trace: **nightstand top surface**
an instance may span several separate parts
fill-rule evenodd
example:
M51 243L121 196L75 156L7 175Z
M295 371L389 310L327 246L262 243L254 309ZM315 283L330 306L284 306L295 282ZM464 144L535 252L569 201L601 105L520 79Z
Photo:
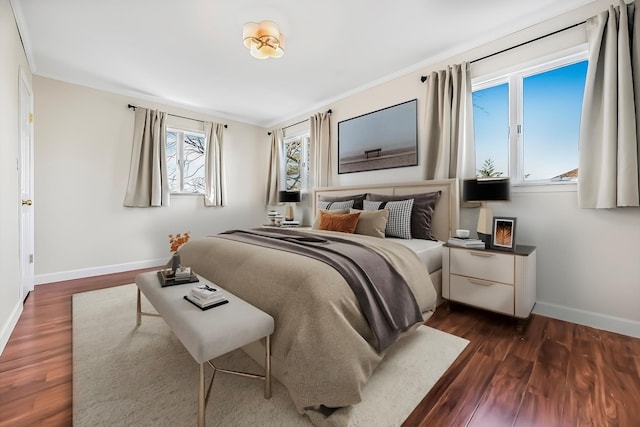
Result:
M451 248L458 249L475 250L479 251L499 253L506 254L511 254L523 256L528 256L536 250L536 246L524 245L516 245L515 251L500 250L494 249L463 248L463 247L453 245L445 244L444 246Z

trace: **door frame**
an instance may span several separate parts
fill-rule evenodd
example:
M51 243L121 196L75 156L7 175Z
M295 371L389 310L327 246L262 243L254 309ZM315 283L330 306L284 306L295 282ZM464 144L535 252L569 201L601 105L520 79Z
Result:
M29 200L33 203L34 189L34 136L33 113L33 92L31 84L24 70L20 67L18 76L19 105L18 124L19 128L18 149L18 165L19 171L18 188L19 198L18 202L19 210L19 247L20 269L20 297L23 301L34 288L35 281L34 262L35 235L34 208L32 204L28 205L23 204L23 200ZM24 168L28 169L28 173L24 173ZM25 146L29 152L25 154Z

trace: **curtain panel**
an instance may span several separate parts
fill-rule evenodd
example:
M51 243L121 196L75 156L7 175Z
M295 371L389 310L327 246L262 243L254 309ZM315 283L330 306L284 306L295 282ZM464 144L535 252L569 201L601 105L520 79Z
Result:
M223 133L224 125L216 123L204 122L204 126L206 139L205 152L205 185L204 204L209 207L214 206L226 207L227 201L224 159L223 150L224 146L223 141Z
M278 204L278 193L280 189L280 177L281 173L280 166L282 157L283 135L283 129L276 129L271 131L271 155L267 182L268 184L266 198L266 205L274 206Z
M317 113L309 117L310 131L310 157L312 184L314 188L325 187L330 184L331 170L331 155L330 132L330 112Z
M125 207L156 207L169 205L169 190L166 157L166 123L167 113L139 107L135 111L135 121L129 177L124 203Z
M639 147L640 125L640 15L637 10L638 0L627 5L620 0L617 7L610 6L608 10L586 20L589 46L589 62L586 80L580 131L578 196L580 208L611 208L640 205L640 151Z
M471 178L476 177L475 164L475 150L473 128L472 88L468 62L460 64L448 66L446 70L432 71L428 77L426 107L426 158L425 169L426 179Z

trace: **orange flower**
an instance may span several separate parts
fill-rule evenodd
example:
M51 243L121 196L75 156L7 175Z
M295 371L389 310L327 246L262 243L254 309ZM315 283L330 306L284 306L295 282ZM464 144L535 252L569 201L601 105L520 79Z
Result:
M189 241L190 237L190 230L183 235L180 233L174 236L173 234L169 234L170 251L173 253L177 252L181 246Z

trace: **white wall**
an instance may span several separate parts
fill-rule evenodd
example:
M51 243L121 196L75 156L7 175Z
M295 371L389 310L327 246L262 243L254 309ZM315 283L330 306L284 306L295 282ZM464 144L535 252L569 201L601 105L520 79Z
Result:
M0 269L2 276L0 283L0 354L4 348L23 308L20 299L21 272L19 257L19 218L20 198L17 162L19 151L19 88L18 83L19 69L23 70L28 79L31 79L31 73L23 50L12 10L8 0L0 0L0 243Z
M640 248L640 208L600 209L578 209L577 192L539 192L513 193L511 203L492 204L494 215L517 217L516 232L516 242L537 246L537 305L534 312L558 318L640 337ZM472 208L469 213L475 220L477 215Z
M574 187L563 187L572 191L548 192L540 188L525 192L514 192L511 203L492 206L496 215L517 216L517 243L537 246L537 301L536 312L559 318L640 337L640 250L637 243L640 239L640 209L594 210L578 209L576 191ZM418 98L418 141L424 141L424 105L426 97L426 85L420 82L420 76L454 63L477 59L580 22L604 10L612 3L608 0L598 0L586 6L512 35L464 53L453 53L449 58L435 60L429 65L373 87L368 88L277 125L282 127L306 118L310 114L332 108L331 120L333 172L332 185L351 185L424 180L425 149L419 146L419 165L415 167L337 175L337 122L411 99ZM562 48L586 41L584 25L557 35L495 57L490 61L482 61L471 65L475 73L492 71L499 64L524 62L549 50L549 47ZM460 222L463 227L474 229L477 218L477 209L463 209ZM310 222L309 200L297 209Z
M156 265L169 259L168 234L191 231L194 238L237 227L250 227L262 224L266 212L264 204L269 147L266 129L155 104L34 75L35 109L35 268L37 284ZM126 107L129 103L163 110L178 115L228 124L224 137L228 195L228 207L204 207L202 196L172 196L170 208L126 208L122 205L127 184L131 152L134 112Z

